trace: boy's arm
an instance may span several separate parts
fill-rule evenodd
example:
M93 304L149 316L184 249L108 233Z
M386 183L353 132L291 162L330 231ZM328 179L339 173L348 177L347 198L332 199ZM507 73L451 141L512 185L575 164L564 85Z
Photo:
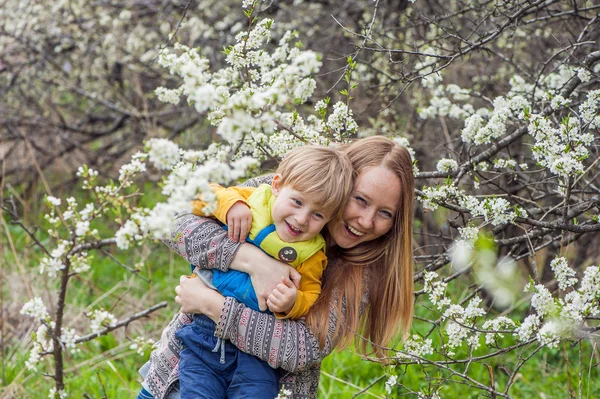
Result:
M327 264L327 259L325 255L321 250L297 267L297 271L301 274L301 278L297 294L296 300L292 308L287 314L279 313L275 313L276 317L281 318L297 319L306 315L321 293L321 278L324 270Z
M232 187L226 188L214 183L210 183L211 189L217 198L217 207L212 215L205 215L202 210L206 204L206 202L198 198L193 200L193 207L192 214L199 216L213 216L223 224L227 224L227 213L232 206L239 201L247 204L247 199L252 193L255 188L251 187Z

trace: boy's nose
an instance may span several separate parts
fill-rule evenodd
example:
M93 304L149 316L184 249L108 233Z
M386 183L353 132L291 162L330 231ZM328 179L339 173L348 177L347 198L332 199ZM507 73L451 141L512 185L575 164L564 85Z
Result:
M301 212L296 215L296 220L299 224L304 225L307 223L309 214L302 212Z

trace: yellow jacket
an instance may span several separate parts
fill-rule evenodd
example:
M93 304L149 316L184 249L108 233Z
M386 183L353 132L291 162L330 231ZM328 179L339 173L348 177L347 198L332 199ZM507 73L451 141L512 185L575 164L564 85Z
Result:
M226 224L226 216L228 211L236 202L240 201L248 205L252 213L252 225L249 235L250 240L274 258L286 262L295 268L301 276L300 285L293 308L286 314L276 314L277 317L294 319L304 316L317 299L321 292L321 278L328 261L324 253L325 242L322 236L318 235L311 240L294 243L283 242L273 229L267 229L273 222L271 214L272 205L275 199L269 185L262 185L258 188L252 187L233 187L225 188L211 183L211 187L217 198L217 208L212 215L221 222ZM193 203L193 213L197 215L203 215L202 210L204 202L197 200ZM259 241L256 241L258 235Z

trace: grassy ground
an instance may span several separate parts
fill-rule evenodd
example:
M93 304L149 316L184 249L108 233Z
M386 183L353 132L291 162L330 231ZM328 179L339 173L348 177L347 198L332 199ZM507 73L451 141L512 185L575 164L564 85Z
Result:
M82 345L80 353L67 356L67 389L71 398L133 398L141 386L137 370L148 358L149 352L140 355L130 348L131 340L139 335L156 340L177 307L173 301L173 289L180 275L189 272L187 263L174 255L161 243L151 243L124 253L110 251L118 261L129 266L143 261L144 266L138 275L133 275L116 262L101 254L96 254L92 269L89 273L73 279L69 288L69 310L66 320L67 326L79 328L83 335L89 327L84 313L88 310L103 307L122 318L164 300L170 304L145 319L134 322L126 329ZM33 296L42 296L51 311L54 307L57 282L38 274L38 264L41 253L18 227L7 223L8 219L5 214L0 229L1 298L1 343L0 398L45 398L53 385L51 379L25 369L24 364L28 357L31 333L38 327L19 313L23 303ZM361 359L351 348L331 355L323 363L319 398L349 398L358 394L362 398L383 398L387 396L384 384L388 374L400 375L398 381L414 390L426 389L430 382L445 380L440 391L441 397L466 399L483 397L483 391L463 385L459 379L432 367L397 367L392 369ZM521 368L510 394L516 398L562 398L575 397L590 398L600 397L600 376L598 354L593 342L585 341L578 345L565 344L557 349L543 349ZM527 356L536 348L531 348L499 358L490 358L482 364L473 364L466 374L488 386L492 376L497 387L505 387L508 372L514 369L518 356ZM43 225L39 206L29 205L27 225ZM427 301L422 297L417 305L417 315L427 315ZM397 386L390 397L416 397ZM428 326L417 321L412 331L426 333ZM48 241L41 229L36 235L43 243ZM44 371L52 371L52 364L46 362ZM459 295L463 287L456 285L453 289ZM463 373L466 367L460 366L455 369ZM435 332L431 337L439 341Z

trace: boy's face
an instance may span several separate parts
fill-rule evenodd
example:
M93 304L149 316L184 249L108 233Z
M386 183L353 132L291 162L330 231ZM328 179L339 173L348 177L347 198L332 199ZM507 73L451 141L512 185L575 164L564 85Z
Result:
M278 236L285 242L299 242L308 240L314 238L322 229L332 216L324 213L317 203L310 196L295 190L291 186L280 187L280 179L277 174L273 179L272 188L273 195L276 196L272 209L272 216Z

